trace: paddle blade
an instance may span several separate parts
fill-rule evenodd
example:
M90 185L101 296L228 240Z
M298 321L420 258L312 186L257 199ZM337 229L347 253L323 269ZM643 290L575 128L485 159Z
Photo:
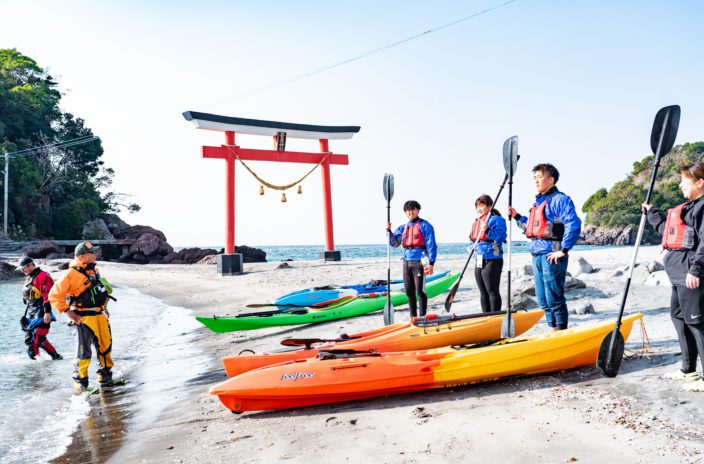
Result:
M510 309L504 318L503 317L501 328L501 338L514 338L516 335L515 320L512 316Z
M625 342L621 332L619 331L613 345L613 350L611 347L611 342L614 332L612 331L604 338L601 344L596 364L597 370L604 376L612 378L617 375L622 362Z
M458 290L460 283L459 279L457 282L452 288L449 293L444 305L446 312L450 312L451 306L454 301L455 296Z
M393 174L387 173L384 176L383 186L384 194L386 201L389 202L392 200L394 193L394 178Z
M513 136L508 139L504 142L503 149L503 162L506 174L511 177L512 177L515 172L518 160L518 136Z
M655 118L651 134L651 149L658 159L670 152L673 146L677 135L681 111L679 105L672 105L659 110Z
M394 323L394 310L390 300L388 298L385 306L383 310L384 324L388 326Z

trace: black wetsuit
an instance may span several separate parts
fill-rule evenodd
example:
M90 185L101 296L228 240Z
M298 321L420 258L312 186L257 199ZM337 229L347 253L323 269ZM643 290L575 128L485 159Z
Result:
M696 371L697 356L704 362L704 239L704 197L686 203L682 210L682 218L685 224L693 228L696 236L694 249L688 250L668 250L664 260L665 269L672 284L671 303L671 318L677 332L678 338L682 352L682 371L688 373ZM648 221L660 234L664 231L666 219L658 210L651 209L648 213ZM700 278L700 284L698 288L690 289L686 287L686 279L687 273Z

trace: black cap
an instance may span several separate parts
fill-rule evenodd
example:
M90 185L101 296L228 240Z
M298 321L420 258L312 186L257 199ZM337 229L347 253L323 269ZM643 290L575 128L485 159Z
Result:
M21 270L27 265L34 262L32 258L27 256L23 256L20 260L17 267L16 266L16 270Z

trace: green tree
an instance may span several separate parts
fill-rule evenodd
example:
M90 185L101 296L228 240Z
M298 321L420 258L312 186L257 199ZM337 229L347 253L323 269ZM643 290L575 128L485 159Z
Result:
M123 196L110 190L114 171L104 165L102 143L85 124L85 120L60 110L61 95L53 78L32 59L13 49L0 49L0 151L10 152L10 201L8 219L15 238L52 237L58 239L78 238L84 223L105 212L114 212L126 206L129 211L139 210L138 204L124 205L121 200ZM78 139L86 142L70 146L55 146L59 143Z
M640 206L645 198L650 181L652 170L653 154L642 159L633 163L633 171L622 181L618 182L609 190L602 188L598 190L587 199L581 210L586 213L585 224L613 228L629 226L638 227L641 213ZM662 158L651 201L656 209L663 211L684 201L679 185L680 179L680 165L704 160L704 142L696 142L674 147L668 155ZM649 226L645 231L645 240L656 243L660 238Z

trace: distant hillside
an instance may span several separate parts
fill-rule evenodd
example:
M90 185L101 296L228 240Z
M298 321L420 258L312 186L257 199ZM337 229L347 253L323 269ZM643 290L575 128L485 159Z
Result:
M618 182L609 190L602 188L598 190L587 199L582 208L586 216L581 242L587 244L630 244L634 242L641 214L640 205L645 199L652 171L652 164L654 156L650 155L633 164L633 171L622 181ZM680 179L679 166L683 163L702 160L704 156L704 141L675 146L661 161L651 203L658 209L664 211L684 201L679 185ZM653 231L652 227L646 226L643 243L659 244L662 238Z

